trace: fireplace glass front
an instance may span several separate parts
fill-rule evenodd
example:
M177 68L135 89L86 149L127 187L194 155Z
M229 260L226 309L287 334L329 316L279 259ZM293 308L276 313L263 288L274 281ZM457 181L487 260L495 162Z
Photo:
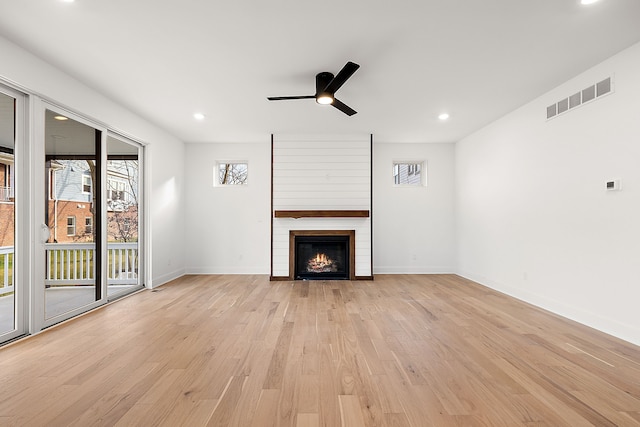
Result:
M329 279L333 280L344 279L349 279L349 236L341 235L335 236L295 236L295 279Z

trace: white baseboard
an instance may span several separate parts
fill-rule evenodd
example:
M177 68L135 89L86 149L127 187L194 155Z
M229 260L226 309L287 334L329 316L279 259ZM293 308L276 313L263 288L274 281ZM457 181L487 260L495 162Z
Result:
M176 279L185 275L186 273L185 269L180 269L160 276L156 276L149 279L146 284L148 289L156 288L171 281Z
M427 266L416 266L396 267L374 266L374 275L377 274L455 274L455 269L451 267Z
M268 269L263 269L252 267L186 267L186 274L211 274L246 275L269 275Z
M505 284L495 282L480 275L468 272L457 272L458 275L527 303L551 312L555 314L577 322L636 345L640 345L640 329L636 326L623 323L617 321L566 303L545 296L521 289L517 289Z

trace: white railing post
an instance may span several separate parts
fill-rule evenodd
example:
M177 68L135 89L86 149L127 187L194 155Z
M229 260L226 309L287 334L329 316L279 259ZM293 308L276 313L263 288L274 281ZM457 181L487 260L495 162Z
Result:
M9 267L13 262L14 246L6 246L4 247L0 247L0 257L3 263L3 268L2 281L0 284L0 296L6 295L14 292L13 275L8 273L10 269Z
M1 187L0 188L0 201L4 202L8 202L11 200L12 194L12 187L3 186Z
M78 285L91 285L95 279L95 243L49 243L45 244L47 264L46 278L45 283L49 286ZM119 284L138 284L137 265L138 242L131 243L107 243L107 259L110 264L106 268L108 285Z

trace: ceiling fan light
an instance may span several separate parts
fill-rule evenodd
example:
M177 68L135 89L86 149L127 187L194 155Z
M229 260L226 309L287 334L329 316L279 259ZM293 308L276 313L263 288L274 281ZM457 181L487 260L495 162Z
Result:
M333 103L334 99L331 95L327 94L321 94L316 98L316 102L319 104L325 105L329 105Z

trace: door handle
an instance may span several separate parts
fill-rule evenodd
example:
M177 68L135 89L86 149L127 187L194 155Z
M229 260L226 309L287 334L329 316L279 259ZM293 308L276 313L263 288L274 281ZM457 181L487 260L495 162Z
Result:
M49 239L51 234L50 231L49 227L45 224L41 224L41 240L44 245L45 242L46 244Z

